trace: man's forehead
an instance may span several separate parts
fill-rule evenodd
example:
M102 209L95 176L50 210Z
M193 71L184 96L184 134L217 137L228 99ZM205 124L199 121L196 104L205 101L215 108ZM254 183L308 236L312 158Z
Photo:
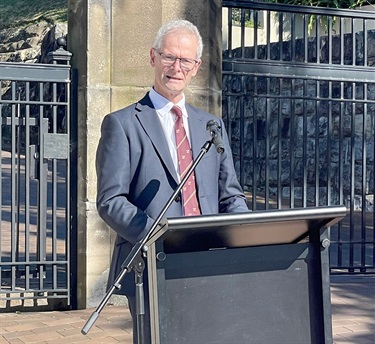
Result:
M171 31L165 36L163 41L163 45L165 45L174 41L189 41L190 44L192 40L193 41L197 44L197 39L195 35L191 32L186 30L187 29L176 29L172 31Z

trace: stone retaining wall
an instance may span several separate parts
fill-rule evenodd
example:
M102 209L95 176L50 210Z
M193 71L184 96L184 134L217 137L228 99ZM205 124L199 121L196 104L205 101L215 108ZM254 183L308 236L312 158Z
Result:
M245 179L245 187L251 190L254 184L253 168L255 168L257 188L262 193L267 185L272 196L282 191L282 197L289 197L292 184L295 198L300 199L306 190L308 202L314 202L318 184L319 204L340 204L340 191L342 187L344 200L349 199L353 186L355 208L362 208L362 191L366 194L366 209L371 210L373 206L375 98L375 82L370 84L357 83L354 90L352 81L345 83L342 91L340 82L319 81L310 79L284 78L280 84L280 78L250 76L226 76L223 81L224 97L228 99L228 107L223 106L223 118L228 119L236 165L239 171L240 150L241 146L240 138L241 123L238 112L243 112L244 140L243 146ZM284 42L280 53L279 44L271 44L271 60L279 60L279 54L283 53L283 60L291 60L291 42ZM367 51L369 67L375 64L375 30L370 30L368 34ZM356 65L363 65L363 35L359 32L356 36ZM350 50L352 46L351 35L347 35L344 41L345 64L352 65ZM328 38L324 37L321 45L320 64L328 64ZM333 63L340 63L340 40L333 36ZM304 62L303 43L298 39L295 43L296 49L296 61ZM309 61L316 61L317 52L314 37L309 44ZM258 59L265 59L267 50L265 46L258 46ZM245 56L254 58L254 48L245 47ZM241 57L241 49L235 49L232 55ZM366 179L363 183L363 163L365 163ZM229 97L224 95L229 91L234 95ZM280 183L282 190L277 191ZM281 163L281 174L278 168Z

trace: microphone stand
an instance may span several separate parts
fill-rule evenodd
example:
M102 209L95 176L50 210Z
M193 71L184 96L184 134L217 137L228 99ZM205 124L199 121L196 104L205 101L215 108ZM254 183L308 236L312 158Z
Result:
M163 220L165 214L180 192L182 188L200 161L210 148L216 136L211 132L211 140L206 141L202 147L199 154L195 160L166 204L163 208L151 227L143 238L135 244L130 252L121 266L121 271L116 278L113 284L104 297L96 309L91 315L80 332L85 335L89 332L89 331L99 316L101 311L109 300L115 289L121 289L121 281L127 272L128 274L133 268L135 272L136 294L137 334L138 342L140 344L144 344L144 313L145 315L144 304L143 279L144 262L142 258L146 253L147 249L146 245L150 237L153 233L155 229L159 226L159 230L165 227L167 224L165 220Z

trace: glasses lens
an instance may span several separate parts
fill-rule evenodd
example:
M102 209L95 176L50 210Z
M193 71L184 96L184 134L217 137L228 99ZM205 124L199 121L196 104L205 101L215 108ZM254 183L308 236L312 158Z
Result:
M178 58L172 55L166 55L162 53L159 53L161 58L161 62L166 66L170 67L171 66L175 63L176 60L180 60L180 62L181 68L188 71L192 69L196 63L195 60L187 58Z
M167 66L171 66L175 63L176 57L172 56L173 55L168 55L160 54L162 63Z
M195 61L191 59L183 58L184 59L180 59L180 63L182 68L186 70L189 70L193 68L195 64Z

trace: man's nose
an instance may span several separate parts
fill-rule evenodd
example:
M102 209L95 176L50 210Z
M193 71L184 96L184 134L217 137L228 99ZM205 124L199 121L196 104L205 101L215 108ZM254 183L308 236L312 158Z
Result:
M171 67L173 67L173 69L177 69L178 70L182 69L181 64L181 58L176 58L174 62ZM177 65L177 66L176 68L176 63L179 62Z

